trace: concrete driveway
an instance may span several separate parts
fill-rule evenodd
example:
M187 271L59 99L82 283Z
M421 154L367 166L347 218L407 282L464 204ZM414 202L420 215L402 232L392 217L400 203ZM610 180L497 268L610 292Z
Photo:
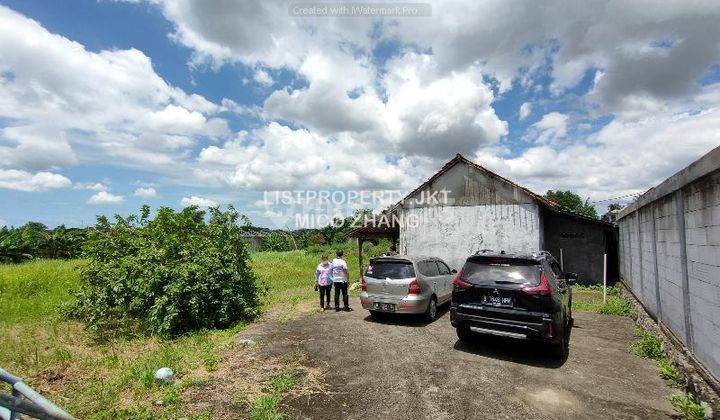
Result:
M366 311L358 309L351 313L326 312L296 319L265 332L260 339L263 352L275 356L301 351L308 356L307 364L325 371L326 392L284 398L282 408L294 418L331 419L345 418L354 419L383 418L391 419L560 418L670 418L674 413L666 398L674 392L657 374L654 362L637 357L627 350L634 337L634 323L627 318L588 313L576 312L569 359L562 361L554 360L535 344L495 338L479 338L469 346L458 342L445 310L439 320L429 324L399 316L373 320Z

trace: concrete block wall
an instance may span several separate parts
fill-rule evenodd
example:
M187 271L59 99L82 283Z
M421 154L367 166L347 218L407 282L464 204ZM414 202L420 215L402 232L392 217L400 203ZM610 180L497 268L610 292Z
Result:
M654 314L666 325L684 342L686 341L684 317L681 251L680 233L678 223L676 195L663 198L654 204L656 215L656 225L658 276L658 281L660 288L660 302L661 314Z
M621 276L646 309L676 335L717 380L720 376L720 147L690 166L651 190L621 212L619 221Z
M689 185L684 195L685 219L690 318L692 323L693 350L700 359L707 360L714 372L720 372L720 173L698 182Z
M639 270L641 275L639 281L643 301L646 302L648 309L654 313L658 313L658 305L656 282L656 269L655 232L654 207L644 207L638 211L639 233L640 231L639 246L640 258L641 258Z

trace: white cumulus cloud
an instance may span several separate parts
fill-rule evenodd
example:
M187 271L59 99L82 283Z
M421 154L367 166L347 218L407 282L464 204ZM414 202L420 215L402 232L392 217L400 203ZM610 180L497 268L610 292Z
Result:
M71 186L72 182L64 176L56 173L44 172L32 173L22 170L6 169L0 169L0 188L30 192L45 191L55 189L67 188Z
M525 102L520 106L519 111L519 120L523 120L529 116L532 112L532 104L529 102Z
M133 195L139 197L146 198L150 198L157 197L157 192L155 188L151 187L140 187L135 190Z
M527 138L539 144L547 144L556 142L566 137L569 116L558 112L551 112L543 116L540 121L533 124L526 135Z
M92 196L87 200L87 204L94 205L118 204L123 202L124 200L123 196L119 195L116 195L106 191L100 191Z
M216 207L218 204L217 202L211 199L206 198L197 196L192 196L188 197L183 197L181 200L181 206L186 207L192 206L196 206L200 208Z

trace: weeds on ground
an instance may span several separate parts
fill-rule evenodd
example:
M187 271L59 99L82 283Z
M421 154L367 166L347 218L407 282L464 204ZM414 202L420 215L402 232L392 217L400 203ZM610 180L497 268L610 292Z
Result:
M677 367L672 363L665 358L660 358L662 359L657 360L658 371L661 377L666 380L670 382L674 386L680 388L684 387L684 381Z
M662 351L661 340L655 336L640 328L636 329L636 335L639 339L631 345L631 349L636 355L654 360L658 360L664 357Z
M698 403L690 394L681 394L670 396L669 399L670 403L682 414L684 419L691 420L703 420L707 419L705 407L700 403Z
M659 375L673 386L679 388L683 388L684 384L684 380L677 367L665 357L662 349L661 340L657 337L641 328L638 328L636 332L638 339L631 347L632 351L639 356L655 360L657 364ZM671 404L682 414L683 418L690 420L703 420L707 418L704 405L695 400L692 395L686 393L682 394L678 394L668 397Z
M280 411L278 405L281 399L282 395L290 391L299 382L297 369L290 368L281 374L272 378L268 384L268 393L260 396L251 403L250 416L250 420L278 420L286 418Z
M629 316L631 312L630 302L626 299L622 297L618 296L608 296L607 303L602 306L600 310L600 313L604 314L622 316Z
M279 420L284 419L284 415L279 411L278 404L281 398L277 395L272 394L268 395L263 395L252 402L249 418L252 420Z

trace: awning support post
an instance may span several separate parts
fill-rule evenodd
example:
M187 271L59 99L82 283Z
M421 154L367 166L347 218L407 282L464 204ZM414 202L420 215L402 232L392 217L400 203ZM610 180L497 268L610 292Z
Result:
M358 237L358 251L359 271L359 275L360 281L362 278L363 272L363 248L364 238L360 237Z

